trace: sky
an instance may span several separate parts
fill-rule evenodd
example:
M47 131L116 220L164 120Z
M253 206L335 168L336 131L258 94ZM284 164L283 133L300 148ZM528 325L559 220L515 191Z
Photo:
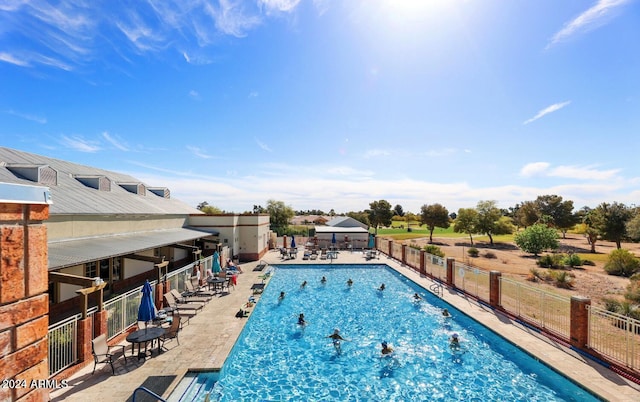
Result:
M366 210L370 202L383 199L417 214L423 204L440 203L451 212L474 207L480 200L495 200L502 209L551 193L573 201L576 209L615 201L635 206L640 195L640 0L242 0L0 0L0 145L11 148L132 175L149 186L169 188L173 197L195 206L204 201L227 212L246 212L273 199L299 210L318 209L340 213Z

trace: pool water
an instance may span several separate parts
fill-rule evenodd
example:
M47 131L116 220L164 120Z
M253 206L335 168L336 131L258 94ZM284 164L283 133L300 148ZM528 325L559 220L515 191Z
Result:
M416 284L384 265L324 265L279 265L220 373L198 373L193 387L184 392L181 400L242 401L272 400L395 401L485 401L489 400L522 401L597 401L594 396ZM337 349L328 337L335 327L345 339ZM449 339L454 332L460 335L460 350L450 349ZM391 355L381 355L381 344L385 340L395 349ZM299 313L304 313L307 325L297 325ZM451 313L451 318L444 318L441 310L446 307ZM285 291L285 299L279 300L280 291ZM413 296L417 292L422 298L416 302ZM353 280L353 286L346 285L349 278ZM299 287L303 281L309 282L304 288ZM385 291L377 290L383 282ZM326 276L326 283L321 283L322 276Z

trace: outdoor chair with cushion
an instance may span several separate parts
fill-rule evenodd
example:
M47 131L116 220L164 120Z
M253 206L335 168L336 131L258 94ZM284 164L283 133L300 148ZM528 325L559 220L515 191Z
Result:
M112 369L112 373L115 374L113 363L117 358L115 354L111 352L111 348L112 349L120 348L126 364L126 356L124 350L126 345L120 345L108 346L107 341L106 334L102 334L91 341L92 345L92 352L94 359L94 366L92 374L95 373L95 370L98 363L109 363Z
M215 296L215 292L210 291L200 288L198 288L194 287L191 281L186 281L185 284L186 288L186 292L183 292L183 295L188 296L202 296L206 297L208 296L212 297Z
M162 348L165 349L164 344L167 340L175 339L178 345L180 345L178 335L181 329L181 318L179 314L175 314L172 318L173 320L168 328L165 329L165 332L160 339Z
M174 311L182 312L185 311L191 311L194 315L198 312L203 309L204 305L203 303L179 303L170 291L163 296L165 304L166 305L174 309Z
M212 296L190 296L181 294L177 289L171 289L170 292L175 298L179 303L207 303L211 300Z

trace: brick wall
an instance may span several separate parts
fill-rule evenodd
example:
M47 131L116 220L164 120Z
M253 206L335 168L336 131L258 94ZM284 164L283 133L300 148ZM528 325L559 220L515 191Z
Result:
M46 380L48 376L48 346L47 341L48 323L48 306L47 243L46 228L42 222L48 218L49 206L39 204L0 203L0 380L7 380L8 387L0 387L0 401L25 401L48 400L49 390L33 384L31 380Z

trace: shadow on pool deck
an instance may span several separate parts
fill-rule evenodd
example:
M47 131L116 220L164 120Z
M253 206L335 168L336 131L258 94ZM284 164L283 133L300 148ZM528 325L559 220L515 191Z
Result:
M51 401L131 401L135 388L149 382L163 391L163 397L167 398L188 370L220 369L244 326L247 319L239 319L234 316L253 293L252 284L264 282L260 277L265 271L252 271L258 262L242 264L244 273L239 276L238 285L223 297L216 297L204 307L203 311L189 321L180 334L180 345L172 344L169 350L145 360L129 359L125 366L122 358L115 363L116 375L111 375L111 367L99 367L92 376L93 361L69 379L69 387L51 391ZM485 306L479 305L471 299L459 296L456 292L444 291L443 299L501 335L603 398L613 401L640 401L640 387L592 360L567 349L561 344L544 337ZM408 268L383 255L378 259L366 261L362 252L341 252L337 260L302 260L301 254L294 260L282 261L278 250L271 250L261 259L271 264L386 264L421 285L428 290L433 282ZM135 399L142 398L142 392ZM130 353L129 344L126 351Z

